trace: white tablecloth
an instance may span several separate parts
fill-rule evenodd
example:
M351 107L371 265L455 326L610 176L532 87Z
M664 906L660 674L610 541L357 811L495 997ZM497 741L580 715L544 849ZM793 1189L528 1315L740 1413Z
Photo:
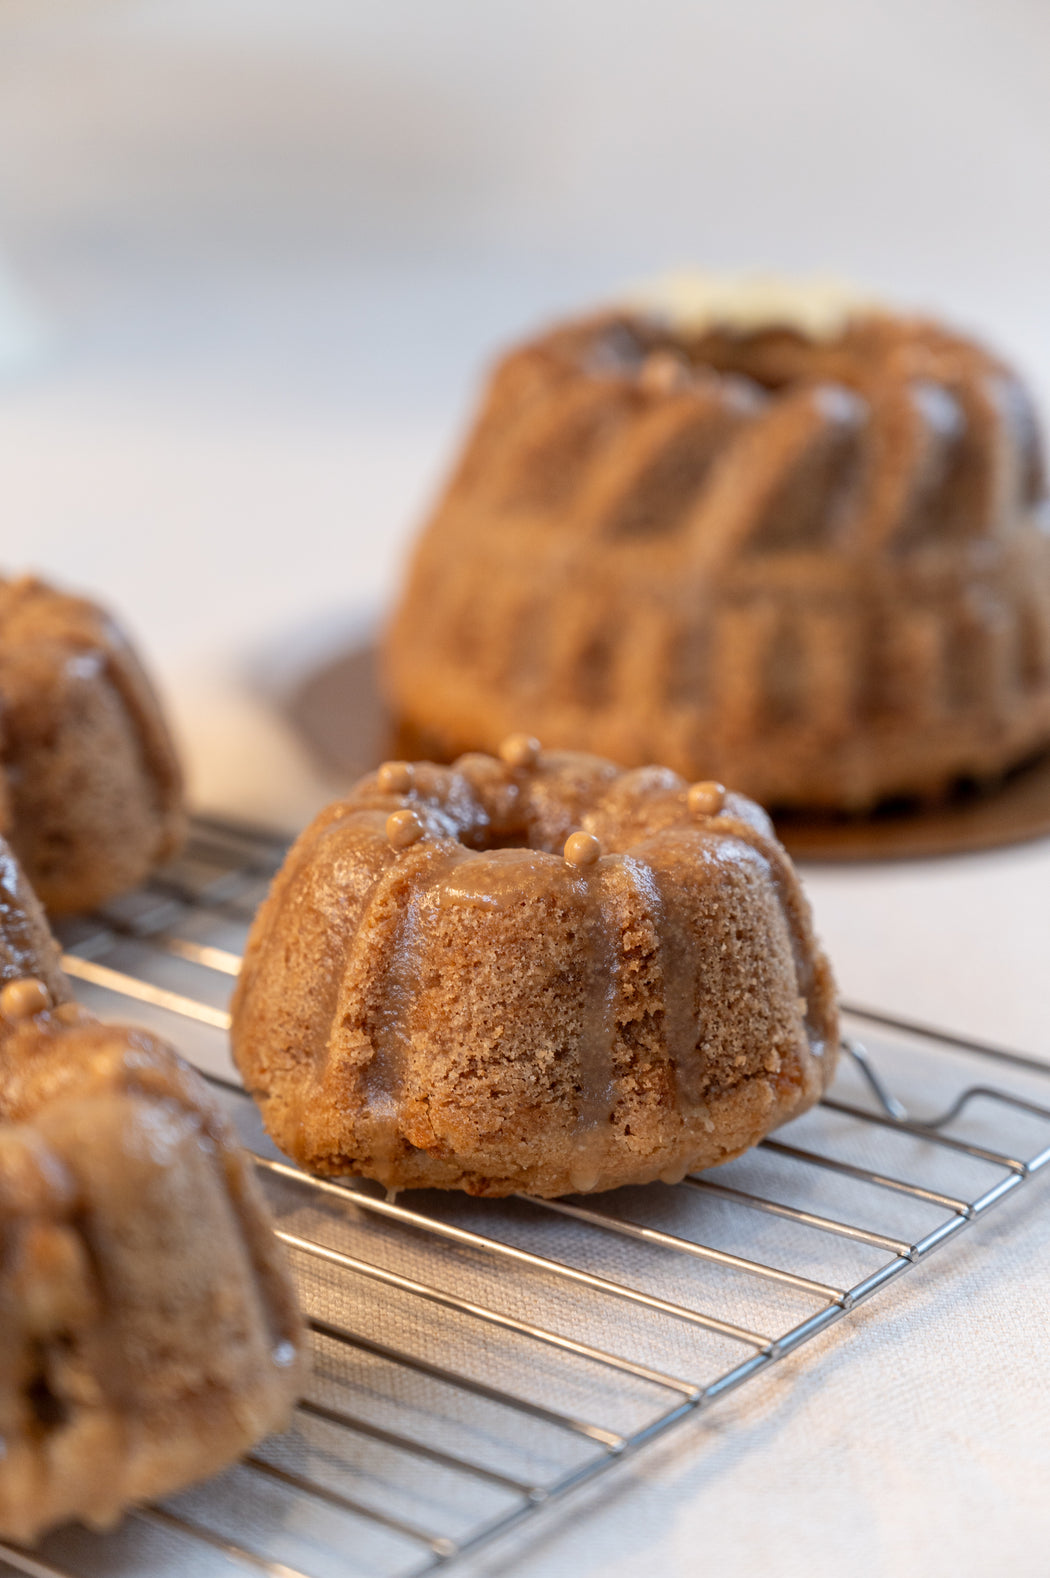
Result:
M1050 1363L1050 1200L1040 1184L775 1371L627 1465L590 1497L551 1514L539 1540L490 1555L479 1570L534 1578L662 1572L681 1578L720 1568L746 1578L837 1575L844 1569L895 1578L952 1571L976 1576L1001 1567L1042 1578L1050 1549ZM135 413L64 411L27 396L0 414L10 513L31 508L47 526L28 560L66 580L95 588L129 610L148 646L153 616L163 673L187 751L198 804L274 824L297 826L333 791L262 694L282 668L304 663L356 623L351 601L333 617L288 621L266 634L279 587L323 609L331 576L316 554L377 597L389 577L394 549L313 542L309 522L290 536L284 524L305 479L353 454L376 507L397 514L425 487L444 435L355 432L283 433L278 446L265 431L212 448L201 437L136 426ZM813 867L807 884L844 992L854 1001L1050 1057L1050 840L997 853L884 866ZM185 556L160 567L142 543L147 513L151 531L179 536ZM221 538L230 509L251 522L259 556ZM89 545L76 528L74 501L87 499L95 516ZM57 445L65 460L57 478L45 462ZM216 654L208 664L186 653L193 645ZM186 455L192 456L193 498L186 494Z

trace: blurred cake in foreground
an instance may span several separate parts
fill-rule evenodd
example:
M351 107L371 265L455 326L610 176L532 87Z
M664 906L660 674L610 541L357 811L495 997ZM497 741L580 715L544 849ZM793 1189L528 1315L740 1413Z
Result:
M31 577L0 581L0 831L8 837L42 903L53 913L87 909L141 882L152 868L177 852L184 830L181 774L172 742L150 682L119 628L96 604L58 591Z
M1050 744L1050 522L1039 432L1027 390L1010 368L978 344L931 321L896 316L838 290L680 281L656 296L554 329L506 356L497 367L455 473L420 541L385 644L385 684L408 750L447 759L468 748L492 749L509 730L523 730L635 763L660 759L689 778L721 778L772 807L864 810L892 797L940 798L962 780L990 781Z
M302 1329L287 1268L249 1162L199 1077L164 1043L143 1031L101 1024L74 1004L40 908L0 839L0 1538L26 1542L71 1517L105 1527L130 1505L170 1492L220 1469L268 1433L284 1426L297 1393Z
M392 1187L441 1187L498 1197L522 1190L548 1197L681 1177L734 1156L815 1102L831 1079L839 1046L835 992L797 876L762 810L743 797L655 766L626 771L593 754L542 751L519 735L505 742L500 757L468 755L450 767L389 761L318 817L297 841L254 923L232 1007L233 1054L276 1142L305 1167L323 1173L362 1173Z

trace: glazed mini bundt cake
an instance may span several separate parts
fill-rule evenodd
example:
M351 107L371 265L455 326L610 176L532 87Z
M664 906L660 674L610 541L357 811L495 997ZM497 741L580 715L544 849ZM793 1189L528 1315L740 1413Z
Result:
M458 466L421 539L385 643L385 685L405 750L448 760L465 749L493 749L509 730L530 730L553 746L582 745L630 764L660 759L690 778L722 778L771 807L864 810L892 797L940 798L962 780L990 781L1050 744L1050 516L1038 430L1026 389L1006 365L979 345L936 324L781 287L773 292L678 291L669 308L617 310L558 328L508 355L497 367Z
M247 1159L197 1076L165 1045L144 1032L103 1025L72 1002L44 921L5 849L1 860L0 988L0 1538L24 1542L71 1518L106 1527L128 1506L176 1489L222 1468L267 1433L284 1425L298 1390L301 1329L290 1281Z
M138 884L153 867L176 853L184 832L181 775L171 739L148 680L122 633L102 610L87 600L56 591L33 577L0 581L0 823L42 902L53 913L86 909Z
M834 987L793 868L759 807L715 783L692 784L660 766L626 771L595 755L540 751L534 740L519 735L505 742L500 757L467 755L451 766L389 761L318 817L294 846L254 924L233 1003L233 1053L275 1142L311 1171L332 1174L361 1173L392 1187L429 1186L495 1196L523 1190L547 1197L681 1176L736 1155L819 1098L834 1069L838 1038Z

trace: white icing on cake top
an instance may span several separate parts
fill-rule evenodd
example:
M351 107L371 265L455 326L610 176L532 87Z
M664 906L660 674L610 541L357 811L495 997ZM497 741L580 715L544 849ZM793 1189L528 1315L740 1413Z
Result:
M791 279L769 275L736 276L677 271L659 277L627 293L624 304L647 315L656 316L680 333L693 335L721 328L744 335L777 328L790 329L812 340L828 340L842 333L851 319L878 309L876 301L830 275Z

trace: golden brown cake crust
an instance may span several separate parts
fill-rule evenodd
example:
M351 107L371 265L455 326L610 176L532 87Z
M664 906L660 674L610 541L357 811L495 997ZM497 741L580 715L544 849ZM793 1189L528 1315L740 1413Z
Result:
M623 771L602 758L568 751L531 755L511 747L503 760L475 754L446 769L429 763L388 763L320 816L295 844L255 922L233 1004L233 1053L277 1143L310 1170L373 1176L390 1187L437 1186L497 1196L521 1190L548 1196L680 1176L735 1155L817 1099L834 1070L838 1033L833 983L793 869L758 806L711 783L693 787L665 768Z
M87 909L139 883L153 867L174 854L184 835L181 774L170 737L147 677L119 629L98 606L28 578L0 582L0 754L3 793L0 797L0 831L6 833L41 900L52 913Z
M629 763L663 760L688 777L722 778L769 806L863 809L892 796L940 797L962 778L989 781L1050 743L1050 516L1038 428L1026 390L1010 369L980 346L929 322L868 313L819 342L789 330L684 333L636 313L608 313L557 329L507 356L497 368L458 466L419 543L384 646L385 685L408 749L446 760L467 749L493 749L510 729L537 733L549 744L583 746Z

